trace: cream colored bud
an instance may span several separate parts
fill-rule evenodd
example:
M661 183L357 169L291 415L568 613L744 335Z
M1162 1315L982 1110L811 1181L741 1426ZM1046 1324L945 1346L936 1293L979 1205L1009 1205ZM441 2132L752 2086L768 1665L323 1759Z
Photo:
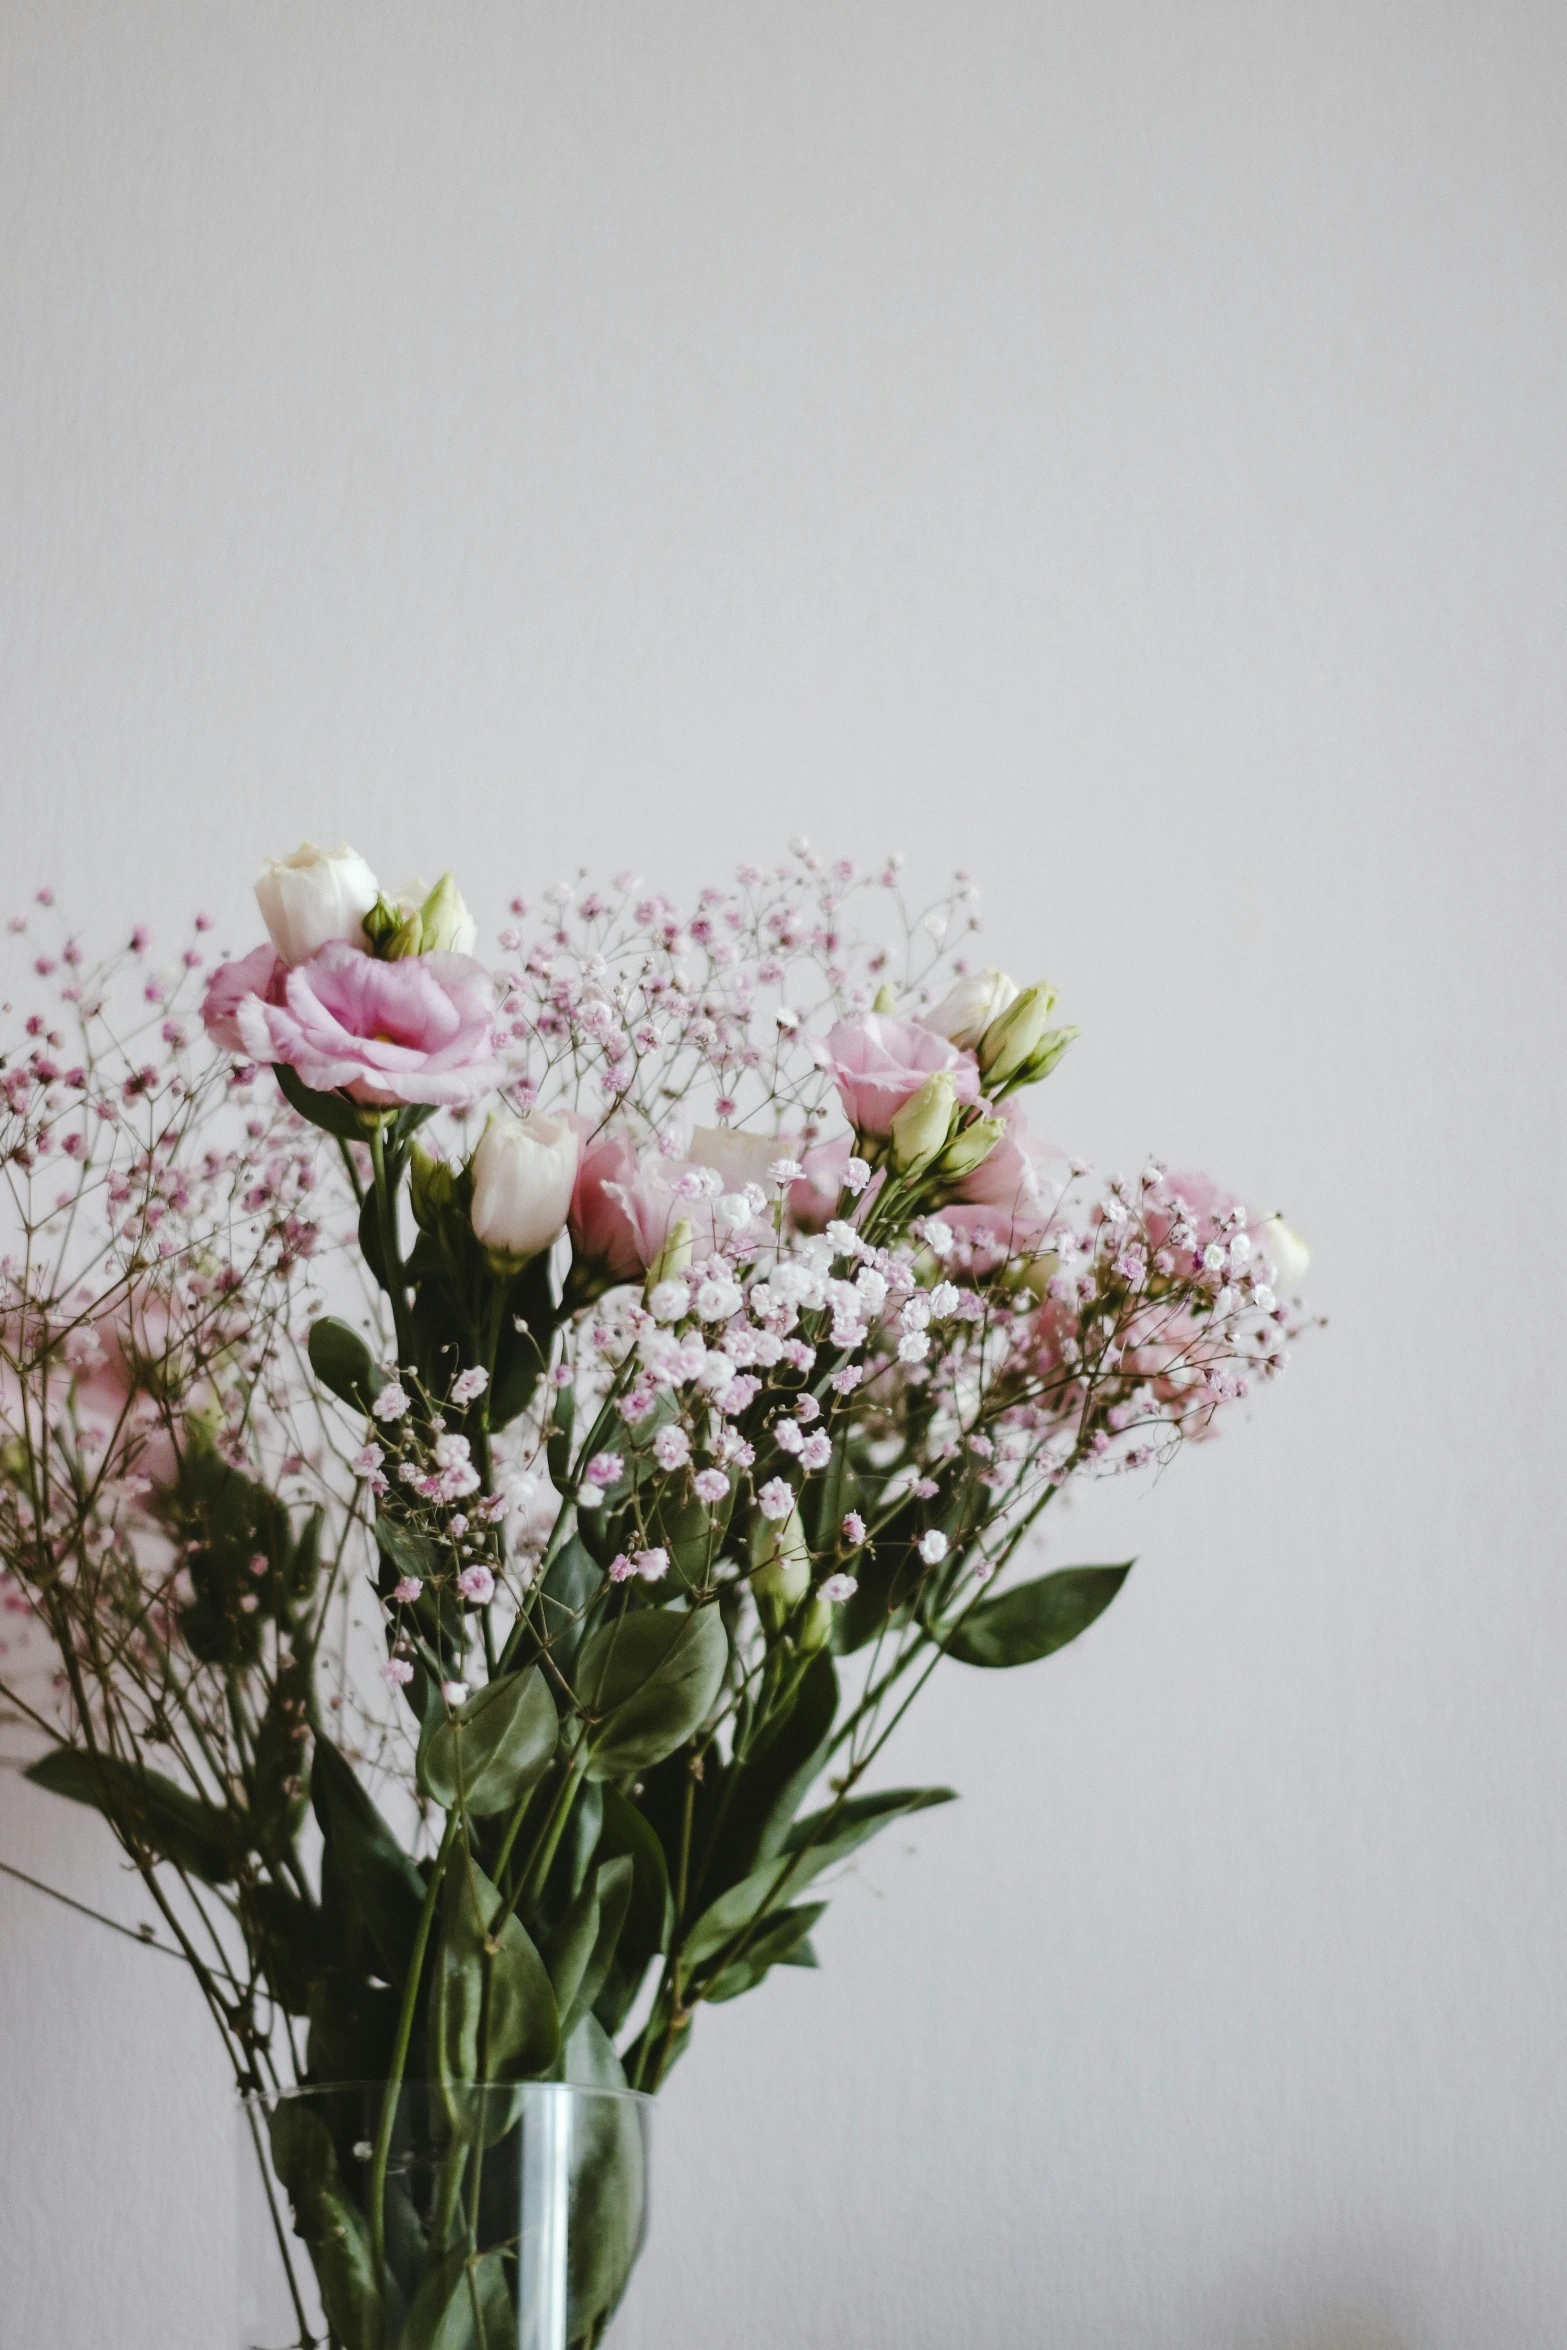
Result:
M389 960L437 952L450 952L471 955L477 942L477 926L450 871L425 895L422 883L414 881L398 893L397 902L402 918L394 935L383 951Z
M648 1294L662 1282L680 1277L688 1270L693 1258L693 1232L689 1219L681 1216L670 1225L664 1244L647 1273L646 1288Z
M1006 1136L1007 1126L1003 1119L982 1117L957 1131L941 1153L937 1171L945 1181L957 1183L973 1172Z
M774 1632L781 1631L809 1590L811 1581L811 1556L797 1509L783 1522L761 1521L752 1541L753 1571L749 1580L765 1625Z
M1017 993L1009 1004L989 1022L979 1040L977 1054L981 1071L993 1087L998 1086L1017 1074L1032 1057L1044 1037L1056 999L1055 990L1042 981Z
M982 971L962 976L938 1005L924 1016L922 1025L963 1049L975 1049L988 1026L1018 998L1017 985L1008 975L988 965Z
M890 983L883 981L878 987L872 1008L877 1015L889 1015L896 1012L897 1004L897 995Z
M794 1636L796 1649L801 1656L812 1655L827 1646L832 1634L834 1610L831 1602L824 1598L819 1590L813 1594L804 1609Z
M941 1152L951 1132L956 1111L955 1081L951 1070L937 1070L927 1077L918 1090L905 1101L891 1121L891 1163L895 1173L906 1174L922 1170Z
M471 1225L496 1272L511 1272L552 1245L566 1223L576 1176L579 1146L576 1132L565 1119L532 1112L522 1118L507 1112L491 1117L471 1162L473 1190Z
M258 905L277 951L290 967L306 962L328 944L339 940L365 951L364 919L377 904L378 884L366 861L344 840L328 851L307 842L286 859L268 860L254 886Z
M1256 1249L1271 1264L1274 1290L1282 1297L1294 1297L1298 1292L1311 1263L1310 1251L1301 1236L1279 1217L1275 1216L1266 1220L1252 1235Z

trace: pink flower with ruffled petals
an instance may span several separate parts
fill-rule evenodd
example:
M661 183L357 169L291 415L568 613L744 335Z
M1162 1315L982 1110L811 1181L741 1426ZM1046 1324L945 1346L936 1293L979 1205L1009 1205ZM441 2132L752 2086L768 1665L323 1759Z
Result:
M222 963L213 971L207 983L202 1006L202 1021L211 1040L223 1049L239 1055L246 1050L236 1019L239 1004L252 995L272 1004L280 1003L287 966L269 941L238 960Z
M631 1137L623 1131L606 1130L593 1134L587 1121L569 1113L582 1141L569 1216L569 1229L576 1258L592 1266L613 1283L639 1280L650 1260L642 1257L640 1238L624 1204L623 1192L637 1173L637 1153Z
M469 1106L499 1084L504 1074L494 1046L495 987L481 965L465 956L445 952L383 962L342 942L334 942L286 975L279 1004L252 993L234 1007L233 1017L243 1048L254 1060L291 1065L305 1084L317 1091L344 1089L357 1101L383 1107L401 1103Z
M846 1112L859 1135L889 1136L895 1115L932 1073L943 1069L953 1074L957 1102L968 1105L980 1097L979 1071L972 1053L960 1050L918 1023L873 1011L836 1024L826 1039L826 1053Z
M720 1206L725 1196L721 1171L705 1161L638 1158L632 1139L624 1131L606 1130L587 1140L587 1122L573 1119L583 1138L569 1224L576 1255L612 1282L638 1281L655 1262L676 1223L683 1220L691 1227L693 1256L698 1263L739 1243L756 1242L764 1228L755 1220L737 1226Z

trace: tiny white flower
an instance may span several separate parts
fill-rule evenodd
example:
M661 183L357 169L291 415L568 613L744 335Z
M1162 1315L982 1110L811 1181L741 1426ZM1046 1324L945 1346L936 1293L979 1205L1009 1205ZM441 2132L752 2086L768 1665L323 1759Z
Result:
M460 1707L466 1700L469 1694L469 1685L461 1679L452 1679L442 1683L441 1693L444 1701L451 1708Z
M926 1244L939 1259L952 1253L955 1242L951 1228L938 1218L932 1216L924 1221L923 1234Z
M727 1321L740 1311L743 1303L743 1295L738 1285L730 1281L708 1279L699 1285L694 1302L696 1315L704 1322Z
M840 1603L853 1597L858 1589L858 1579L847 1573L840 1572L828 1576L819 1587L819 1596L832 1603Z
M769 1165L767 1172L770 1180L777 1188L782 1189L802 1178L805 1170L799 1161L785 1157L780 1157Z
M945 1319L956 1310L960 1294L956 1285L945 1280L936 1284L929 1293L929 1308L933 1319Z
M371 1407L373 1416L384 1422L391 1422L405 1415L410 1408L409 1398L399 1382L391 1381L375 1399Z
M910 1365L923 1362L930 1353L930 1339L924 1331L913 1331L904 1335L899 1344L898 1353L900 1361Z
M657 1321L668 1324L678 1321L688 1312L689 1302L687 1284L682 1280L671 1278L657 1283L647 1298L648 1309Z
M949 1546L947 1536L938 1529L931 1529L920 1540L917 1546L921 1557L928 1565L939 1564L947 1554Z

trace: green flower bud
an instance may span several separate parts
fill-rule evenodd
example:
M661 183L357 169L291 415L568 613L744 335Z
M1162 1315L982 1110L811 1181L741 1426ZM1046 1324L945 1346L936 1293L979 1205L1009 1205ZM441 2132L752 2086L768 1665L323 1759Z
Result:
M781 1631L811 1587L811 1557L798 1511L793 1511L785 1522L761 1521L752 1541L753 1570L749 1581L765 1625L773 1634Z
M834 1613L832 1604L818 1592L813 1593L802 1614L794 1636L797 1653L802 1657L815 1654L827 1645L831 1637Z
M416 1141L412 1146L410 1158L410 1184L411 1204L416 1221L422 1230L433 1233L437 1225L441 1211L453 1201L457 1182L457 1171L447 1162L425 1152Z
M681 1217L670 1226L664 1244L647 1272L646 1289L649 1294L661 1281L682 1276L689 1268L693 1255L693 1239L692 1226L687 1218Z
M403 910L382 894L378 894L370 910L364 916L361 925L365 939L372 954L383 959L387 957L391 942L398 934L404 919Z
M1018 1087L1040 1082L1051 1073L1080 1032L1075 1025L1047 1031L1027 1063L1010 1083Z
M973 1172L990 1154L1008 1131L1003 1119L981 1117L956 1132L941 1153L936 1171L945 1182L957 1183Z
M896 1174L912 1174L926 1167L947 1144L957 1108L954 1076L947 1069L933 1072L896 1113L891 1121L891 1165Z
M885 1015L895 1013L897 1002L896 994L890 983L884 981L879 985L872 1008L875 1013Z
M477 939L477 927L449 871L426 896L421 894L421 884L412 884L400 895L398 927L382 951L387 959L400 959L435 952L471 953Z
M1024 989L988 1024L979 1041L977 1052L980 1068L993 1089L1016 1077L1040 1046L1056 999L1055 990L1044 981Z

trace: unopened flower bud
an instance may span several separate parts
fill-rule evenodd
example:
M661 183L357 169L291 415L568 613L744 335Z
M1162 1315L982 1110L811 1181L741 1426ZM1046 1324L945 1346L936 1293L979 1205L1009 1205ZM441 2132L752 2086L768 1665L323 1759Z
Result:
M473 1179L472 1227L496 1273L516 1272L529 1259L551 1246L565 1225L577 1173L578 1137L566 1120L533 1111L523 1118L505 1112L490 1119L470 1165Z
M682 1216L671 1224L662 1248L648 1270L646 1287L649 1293L665 1281L677 1279L688 1270L693 1258L693 1235L690 1220Z
M1048 983L1040 982L1023 990L987 1024L977 1044L977 1055L982 1073L994 1089L1015 1076L1032 1057L1044 1037L1057 996Z
M832 1602L819 1590L812 1594L801 1615L794 1637L797 1653L802 1656L815 1654L827 1645L831 1637L833 1621Z
M953 1074L946 1069L933 1072L893 1116L891 1123L891 1163L895 1174L915 1173L928 1165L944 1147L951 1132L956 1110L956 1094Z
M1302 1237L1277 1216L1268 1219L1258 1227L1253 1236L1257 1252L1273 1267L1273 1288L1279 1296L1288 1297L1296 1295L1310 1265L1310 1252Z
M878 1014L891 1014L896 1011L897 1001L896 992L888 982L884 981L878 987L872 1009Z
M287 859L267 861L254 887L257 901L276 949L290 967L307 962L325 945L341 940L363 950L366 944L363 922L378 901L378 884L368 864L344 841L326 851L307 841Z
M937 1171L944 1181L957 1183L973 1172L1005 1137L1007 1129L1004 1119L982 1117L961 1128L954 1134L941 1153Z
M400 896L401 920L394 934L380 951L390 960L437 952L471 954L477 942L477 926L464 901L452 875L448 871L427 895L422 895L422 885L413 883Z
M750 1583L765 1625L771 1632L780 1632L811 1587L811 1557L798 1511L792 1511L785 1521L760 1523L752 1543L753 1570Z
M924 1016L923 1025L965 1051L977 1047L988 1026L1017 999L1018 987L1008 975L989 965L981 971L960 978L940 1003Z
M424 1151L416 1140L412 1146L410 1157L410 1194L414 1216L422 1231L434 1231L442 1209L451 1204L456 1188L456 1172L449 1163Z

